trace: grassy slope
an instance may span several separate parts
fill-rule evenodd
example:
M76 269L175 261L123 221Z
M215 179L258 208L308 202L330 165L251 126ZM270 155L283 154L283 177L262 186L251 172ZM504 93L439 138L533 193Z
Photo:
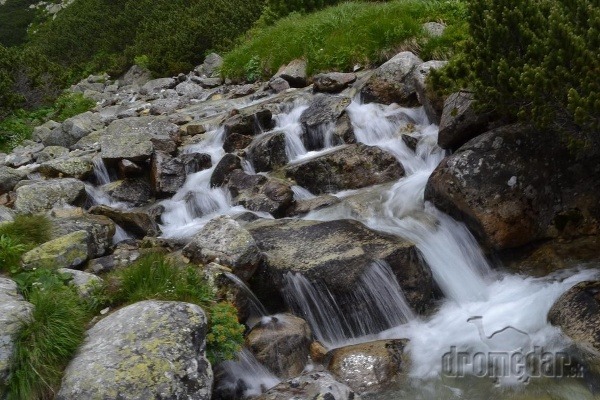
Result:
M307 59L309 73L327 70L350 70L354 64L373 65L383 62L400 49L405 48L420 52L423 58L447 58L454 50L455 45L466 36L466 25L464 21L465 6L461 0L438 1L434 0L398 0L385 3L363 3L349 2L314 13L302 16L296 14L285 18L268 28L251 31L246 40L226 55L222 73L225 77L242 78L258 74L266 77L274 73L280 66L296 58ZM449 25L443 37L431 40L428 44L420 24L429 21L439 21Z

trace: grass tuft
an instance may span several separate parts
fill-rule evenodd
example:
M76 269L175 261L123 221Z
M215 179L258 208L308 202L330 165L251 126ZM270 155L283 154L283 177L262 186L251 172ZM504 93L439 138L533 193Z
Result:
M19 269L21 255L36 246L49 240L51 235L51 223L49 219L42 215L17 215L13 221L0 224L0 272L15 272Z

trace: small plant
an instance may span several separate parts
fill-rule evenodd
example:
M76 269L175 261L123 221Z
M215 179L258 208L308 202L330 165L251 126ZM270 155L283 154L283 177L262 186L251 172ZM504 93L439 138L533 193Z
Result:
M210 308L210 329L207 335L207 356L210 362L214 364L224 360L232 359L241 348L243 341L244 326L239 323L237 315L237 311L233 304L226 302L221 302L214 305Z
M25 252L26 246L20 243L16 240L4 234L0 236L0 272L13 272L18 268L21 256Z
M261 64L259 56L256 55L252 57L248 61L245 66L245 77L248 82L254 82L260 79L262 74L261 71Z
M51 119L58 121L63 121L74 116L90 110L96 104L93 100L86 98L80 93L75 93L67 92L58 97L53 107L54 110L52 114Z
M134 63L139 66L144 68L148 69L150 65L150 60L148 56L146 55L141 55L134 57Z
M29 215L16 215L14 221L0 224L0 271L15 273L19 270L21 256L27 251L39 244L43 243L50 239L50 222L45 216Z

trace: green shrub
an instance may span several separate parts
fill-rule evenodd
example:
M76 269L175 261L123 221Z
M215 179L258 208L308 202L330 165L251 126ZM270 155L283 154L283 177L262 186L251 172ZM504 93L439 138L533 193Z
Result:
M449 27L443 37L427 46L427 56L452 54L456 43L466 35L466 28L461 18L462 1L433 1L401 0L386 3L346 3L307 15L292 14L269 27L254 30L247 41L242 43L225 56L222 72L224 76L239 79L245 78L251 65L253 71L260 70L265 78L275 72L282 65L296 58L303 58L307 60L309 73L326 70L351 70L355 64L374 65L381 63L401 49L409 48L418 52L419 47L427 43L421 24L428 21L443 20ZM260 68L255 67L254 60L260 60Z
M600 60L597 53L600 46L600 9L588 0L542 0L517 2L505 0L474 0L469 2L468 15L471 37L467 42L463 54L452 61L445 73L432 75L432 84L437 87L446 86L452 79L456 86L471 86L483 108L505 119L531 121L540 127L567 133L569 142L579 142L598 146L600 142L600 83L598 76Z
M38 245L47 241L50 237L50 222L45 216L37 216L17 215L13 221L0 224L0 272L15 272L19 270L21 256L27 251Z
M26 250L26 246L20 243L16 240L4 234L0 236L0 272L9 272L16 271L19 266L21 256Z
M54 103L50 119L61 122L74 116L88 111L96 105L95 101L85 97L80 93L65 92L65 93L58 97L55 103Z
M206 338L207 342L207 356L210 362L214 364L224 360L228 360L233 358L237 352L241 350L243 340L244 326L239 323L237 317L237 310L231 303L225 302L221 302L214 305L210 308L210 318L211 328Z

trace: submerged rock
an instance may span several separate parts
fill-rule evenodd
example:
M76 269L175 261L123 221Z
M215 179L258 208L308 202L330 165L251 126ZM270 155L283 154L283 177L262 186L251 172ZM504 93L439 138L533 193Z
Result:
M282 378L290 378L298 375L303 371L309 356L309 348L312 341L312 335L308 324L302 319L290 314L278 314L274 316L267 317L252 329L246 338L246 345L253 353L258 361L264 365L275 375Z
M377 147L360 143L345 146L334 151L302 162L289 165L286 169L286 175L292 178L301 186L316 194L337 192L342 190L355 189L396 180L404 175L404 170L402 166L393 155Z
M306 374L285 381L272 388L265 393L255 398L257 400L315 400L319 399L328 400L360 400L360 396L356 394L353 390L344 384L339 382L328 372L315 372Z
M121 309L100 321L87 332L85 341L65 371L60 390L57 395L57 400L65 400L78 398L97 399L185 399L209 400L211 396L213 377L211 366L205 356L207 321L205 314L199 306L187 303L158 301L143 301Z

